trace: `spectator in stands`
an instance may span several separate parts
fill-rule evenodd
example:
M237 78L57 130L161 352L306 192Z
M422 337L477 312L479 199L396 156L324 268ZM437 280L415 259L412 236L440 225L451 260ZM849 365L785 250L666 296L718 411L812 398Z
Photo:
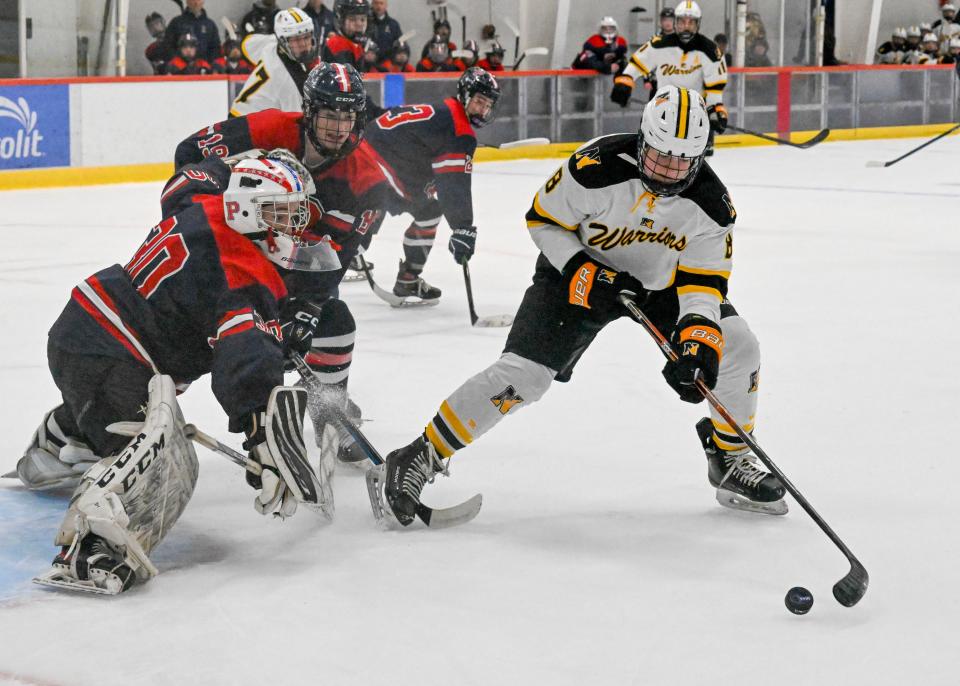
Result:
M745 54L745 66L750 67L771 67L772 63L768 55L769 47L767 40L764 38L760 38L754 40L750 45L749 51Z
M336 23L333 11L326 7L323 0L309 0L302 9L305 13L311 17L314 23L316 37L318 46L323 46L328 35L336 31Z
M363 69L370 6L368 0L338 0L333 8L338 32L328 35L322 51L322 61L349 64L359 71Z
M238 41L231 39L224 41L223 48L224 56L216 59L212 65L215 72L225 74L236 74L245 75L250 74L253 70L253 65L244 58Z
M378 53L382 55L389 55L393 45L401 37L402 31L398 22L388 14L387 0L371 0L371 16L369 32L377 45Z
M198 40L190 34L182 34L178 41L178 51L176 56L167 63L167 73L171 75L201 75L213 73L213 66L206 60L198 57Z
M460 53L454 59L454 63L458 71L465 71L471 67L476 65L479 59L479 47L476 41L471 39L465 42L463 49L456 52Z
M714 42L723 57L725 64L728 68L732 66L732 57L728 52L729 42L726 34L722 33L719 33L714 36Z
M907 33L905 28L896 28L893 32L890 41L886 41L877 48L875 63L880 64L899 64L903 62L907 44Z
M416 68L416 72L453 72L457 71L457 67L453 64L448 41L441 34L437 34L427 45L427 56L421 59Z
M253 5L251 10L242 18L240 25L240 30L244 36L251 34L267 34L272 35L274 32L274 21L276 14L280 11L276 4L276 0L256 0Z
M378 71L390 73L407 73L415 71L414 67L410 62L411 51L409 46L406 42L396 41L393 46L389 57L378 65Z
M377 66L379 62L379 51L377 43L371 38L367 38L364 45L363 62L361 72L373 72L377 71Z
M221 46L218 28L214 21L208 17L204 8L204 0L185 0L186 7L183 13L171 20L164 35L164 45L168 54L173 55L179 52L178 44L181 37L186 34L190 34L197 42L196 53L198 58L205 61L209 64L220 56Z
M605 74L618 74L626 67L627 52L627 42L622 36L618 35L618 27L616 22L610 15L601 19L598 32L587 39L572 65L572 69L585 69L592 70Z
M948 52L940 58L939 63L944 64L956 64L960 63L960 35L954 35L949 41L947 46Z
M663 36L673 34L675 31L675 12L673 8L667 7L660 12L659 21L660 29L658 35Z
M150 61L154 75L160 75L165 73L165 64L173 57L172 53L168 52L164 41L165 27L165 22L162 16L158 12L154 12L146 17L145 21L146 27L151 36L154 40L148 46L145 50L145 56Z
M942 55L947 55L949 52L949 42L954 37L960 35L960 24L956 23L957 7L951 1L940 6L942 17L932 24L932 29L938 36L940 42Z
M438 35L448 44L448 54L452 55L457 48L456 44L450 41L451 29L450 23L446 19L435 21L433 32L434 37ZM421 55L422 58L426 57L435 39L432 39L424 45Z
M496 41L491 41L487 48L484 59L480 60L476 66L481 68L489 72L495 72L504 71L503 60L505 53L504 48Z

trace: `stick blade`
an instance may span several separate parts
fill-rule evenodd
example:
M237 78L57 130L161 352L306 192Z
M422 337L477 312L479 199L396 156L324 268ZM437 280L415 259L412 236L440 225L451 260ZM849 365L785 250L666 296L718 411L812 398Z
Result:
M814 146L827 139L831 132L829 128L825 128L819 132L812 138L800 144L799 147L806 149Z
M479 317L473 322L473 326L483 328L503 328L512 326L514 319L514 315L503 314L501 315L494 315L483 317Z
M852 607L858 603L866 593L869 582L869 576L866 570L860 562L855 559L851 560L851 569L849 573L834 585L833 592L835 599L842 605L846 607Z
M417 513L420 519L431 529L441 529L461 525L474 519L480 511L482 504L482 494L478 493L463 503L449 508L431 508L421 505Z
M865 166L869 168L885 168L887 165L887 163L881 161L875 160L867 161Z

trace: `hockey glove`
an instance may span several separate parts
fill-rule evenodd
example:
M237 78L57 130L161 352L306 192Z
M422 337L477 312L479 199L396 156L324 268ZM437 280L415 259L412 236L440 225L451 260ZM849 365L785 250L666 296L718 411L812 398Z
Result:
M693 313L683 317L676 326L671 341L679 357L677 361L668 361L663 370L663 374L667 382L679 395L683 401L697 404L705 398L695 385L697 370L701 373L705 383L711 390L716 386L723 344L723 337L719 326L705 317Z
M459 264L466 264L474 254L477 235L476 227L468 226L454 229L448 243L448 248L453 255L455 260Z
M297 300L291 302L284 310L281 319L281 329L283 336L284 349L285 355L291 351L295 352L301 356L307 354L310 350L319 325L323 307L308 300Z
M572 307L589 309L595 318L603 319L619 313L622 308L617 298L622 291L632 293L640 303L646 296L647 292L640 281L625 272L618 272L597 262L584 251L579 251L565 265L562 275L568 296L568 302Z
M726 108L721 103L708 108L708 113L711 129L718 134L722 134L726 130L728 123L728 116Z
M244 449L248 450L250 458L261 465L262 471L260 475L256 475L249 471L246 472L247 484L260 491L254 502L255 509L261 514L274 514L282 518L292 516L297 508L297 501L282 477L270 452L264 427L264 412L255 412L250 417L246 431L248 438L243 444Z
M630 76L622 75L614 78L614 86L611 95L611 100L623 107L627 107L631 98L632 93L634 86L634 81Z

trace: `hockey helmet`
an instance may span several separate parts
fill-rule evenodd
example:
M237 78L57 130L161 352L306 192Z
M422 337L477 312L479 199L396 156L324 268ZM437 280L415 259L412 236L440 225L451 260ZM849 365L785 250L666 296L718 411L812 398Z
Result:
M489 41L489 43L485 52L486 57L494 56L498 56L502 58L505 54L505 50L499 42L495 40Z
M612 43L616 38L618 34L618 25L614 18L610 16L606 16L601 19L599 26L599 35L608 43Z
M698 92L671 85L660 87L643 111L638 139L638 164L641 181L647 190L659 196L671 196L679 194L693 182L701 167L710 132L709 120L704 101Z
M892 37L895 40L903 40L905 41L907 37L907 33L906 28L898 27L893 30Z
M444 37L439 34L435 34L427 46L429 59L434 63L437 64L446 62L450 55L449 43Z
M920 22L919 28L922 34L925 34L932 31L932 26L931 22Z
M191 46L196 48L198 46L198 42L196 38L193 34L189 33L184 33L178 38L177 45L178 49Z
M917 26L914 25L907 28L906 33L907 38L915 38L918 42L922 34L921 29Z
M338 159L344 157L354 150L361 142L366 121L366 96L361 76L352 65L320 62L308 75L304 83L302 104L304 117L303 124L308 138L315 148L330 160ZM320 130L334 122L322 120L331 119L326 113L332 110L336 112L355 113L355 117L349 137L337 147L331 147L330 138L325 141L321 139Z
M274 21L274 33L277 38L279 50L290 59L308 66L317 58L318 50L313 21L311 17L297 7L278 11ZM289 43L293 38L309 36L311 40L309 48L297 55Z
M676 25L677 34L681 41L685 43L691 40L699 30L702 13L698 3L694 0L682 0L675 9ZM696 21L696 29L693 31L688 30L680 31L679 26L680 20L685 18L692 19Z
M145 17L145 24L149 34L152 38L157 39L164 33L166 27L164 17L155 11Z
M234 166L226 189L223 194L224 220L229 227L253 241L269 260L284 269L307 271L328 271L340 268L340 262L328 239L310 244L302 238L309 220L308 195L300 175L291 167L280 161L267 158L242 159Z
M954 36L949 40L948 47L950 53L955 56L957 55L957 51L960 51L960 36Z
M474 127L481 128L494 120L496 110L501 93L499 84L493 75L481 68L473 66L467 69L460 77L458 81L457 92L458 99L468 113L468 118ZM473 98L478 95L484 97L491 102L489 109L483 114L469 113L469 106Z
M371 7L368 0L336 0L334 7L334 13L336 20L338 31L347 38L358 43L362 40L368 29L365 23L363 28L348 32L346 28L346 21L348 17L363 17L367 21L371 14Z
M405 54L407 59L404 62L408 61L411 54L411 50L409 44L400 40L396 40L393 44L391 52L391 58L396 63L396 57L401 54Z
M953 3L950 2L943 4L940 8L943 18L952 21L956 17L957 11L957 6Z
M935 49L939 42L937 35L932 32L929 32L924 35L922 39L922 43L926 46L929 44L932 44L934 49Z

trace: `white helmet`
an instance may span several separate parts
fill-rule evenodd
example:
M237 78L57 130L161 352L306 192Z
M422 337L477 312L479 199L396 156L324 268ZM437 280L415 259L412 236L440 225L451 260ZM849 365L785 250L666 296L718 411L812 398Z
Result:
M914 25L909 27L906 31L907 38L914 37L918 39L921 37L922 33L919 27Z
M949 40L948 49L952 51L953 50L960 49L960 36L954 36Z
M892 36L895 38L901 38L905 40L907 36L906 28L898 27L893 31Z
M290 8L277 13L274 22L274 33L278 40L279 49L288 57L305 65L309 65L317 58L317 43L314 31L314 25L311 17L298 8ZM313 40L309 50L300 55L295 55L289 44L291 38L310 35Z
M599 26L599 34L608 42L614 41L618 33L618 25L614 18L610 16L606 16L601 19Z
M246 236L257 245L270 261L286 269L309 271L326 271L340 268L339 259L327 239L308 244L303 237L309 219L308 196L300 176L294 169L281 161L265 158L253 158L240 160L234 167L223 196L224 218L229 227Z
M926 33L932 31L932 22L921 22L919 28L922 33Z
M922 43L927 43L929 42L938 43L939 41L938 37L933 32L929 32L924 35L922 39Z
M684 0L679 3L675 9L675 29L679 23L679 20L685 17L695 19L697 23L697 27L696 31L680 31L676 29L679 39L684 43L689 42L699 30L702 13L698 3L693 0Z
M644 109L640 127L638 164L642 183L651 192L657 195L668 196L678 194L693 182L702 163L710 132L709 120L704 101L697 91L670 85L660 88Z

